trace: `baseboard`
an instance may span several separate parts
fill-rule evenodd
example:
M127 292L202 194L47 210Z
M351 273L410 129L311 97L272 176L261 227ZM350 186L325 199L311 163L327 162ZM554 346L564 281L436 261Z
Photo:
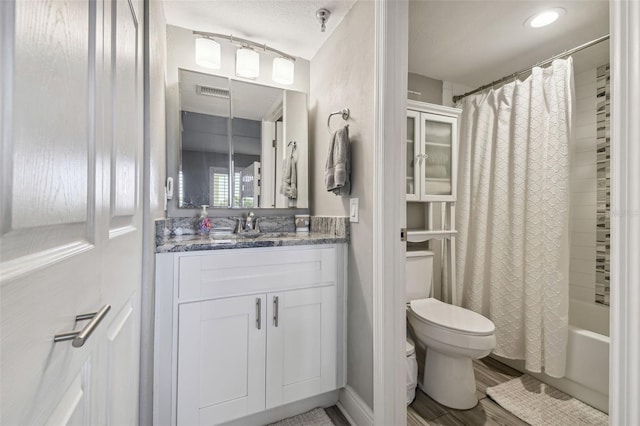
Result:
M339 400L337 404L338 407L353 426L373 426L374 422L373 413L371 409L362 399L353 388L347 385L344 389L341 390Z

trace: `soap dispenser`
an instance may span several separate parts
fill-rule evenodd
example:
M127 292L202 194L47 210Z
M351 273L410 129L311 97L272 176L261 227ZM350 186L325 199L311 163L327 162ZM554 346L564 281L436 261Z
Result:
M211 227L211 222L208 216L207 207L210 207L207 205L201 205L202 210L199 214L197 222L197 233L200 235L209 235Z

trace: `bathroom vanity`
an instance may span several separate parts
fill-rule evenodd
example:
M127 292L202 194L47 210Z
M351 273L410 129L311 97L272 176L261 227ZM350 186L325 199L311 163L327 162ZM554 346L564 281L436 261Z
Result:
M188 425L210 425L222 423L339 389L345 385L346 238L314 233L302 234L266 234L253 239L235 235L225 239L191 236L171 239L157 246L154 387L154 424Z

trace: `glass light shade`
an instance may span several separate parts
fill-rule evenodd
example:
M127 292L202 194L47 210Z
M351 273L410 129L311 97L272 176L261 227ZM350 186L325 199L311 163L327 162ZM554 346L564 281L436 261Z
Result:
M195 55L196 56L195 61L197 65L211 69L219 69L221 65L221 55L220 44L211 39L205 38L196 38Z
M254 79L259 76L259 54L251 49L245 48L239 48L236 53L236 75L241 77Z
M272 77L273 81L281 84L288 85L292 84L294 80L294 62L288 59L280 57L278 57L273 60L273 70Z

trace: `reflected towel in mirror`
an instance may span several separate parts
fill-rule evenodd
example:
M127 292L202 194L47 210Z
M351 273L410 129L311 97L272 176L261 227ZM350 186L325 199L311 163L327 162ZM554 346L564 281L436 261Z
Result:
M287 146L285 161L283 165L282 184L279 192L291 200L297 199L297 156L298 158L296 141L290 141Z

